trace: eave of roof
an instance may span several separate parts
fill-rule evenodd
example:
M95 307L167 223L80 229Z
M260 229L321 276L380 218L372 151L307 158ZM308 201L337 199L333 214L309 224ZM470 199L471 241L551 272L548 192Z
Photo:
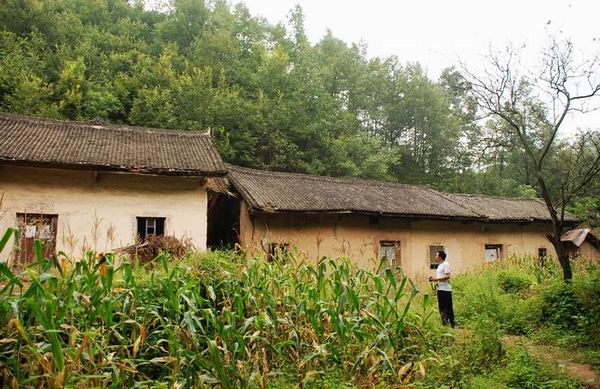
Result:
M26 160L8 159L0 157L0 164L18 166L75 170L93 170L109 172L117 172L144 175L174 176L187 177L224 177L228 174L228 170L213 170L209 172L198 169L168 169L152 168L105 164L92 164L84 162L74 163L65 163L49 161L36 161Z

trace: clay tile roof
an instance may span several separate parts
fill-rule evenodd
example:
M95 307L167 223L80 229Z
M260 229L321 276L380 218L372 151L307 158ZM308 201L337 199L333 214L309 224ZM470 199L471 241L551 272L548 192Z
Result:
M438 218L438 217L472 219L480 216L456 204L430 188L401 184L359 179L346 179L291 173L272 172L229 166L230 172L228 178L252 208L268 212L311 212L356 213L380 215L399 215Z
M209 134L197 132L179 132L147 128L59 121L27 117L2 113L0 117L0 161L58 167L75 167L134 172L144 174L178 175L195 176L222 176L226 174L226 169L219 155L213 147Z
M271 172L244 168L228 165L229 171L228 180L253 209L265 212L307 212L352 213L408 217L477 220L492 222L517 222L550 221L545 206L540 200L534 199L506 198L442 193L427 187L359 179L334 178L293 173ZM577 218L567 213L566 220L576 222Z
M533 198L516 198L496 197L492 196L445 193L444 195L458 204L476 213L484 216L491 221L510 221L519 222L542 221L551 221L546 205L541 200ZM573 215L567 212L565 214L565 221L575 223L579 220Z

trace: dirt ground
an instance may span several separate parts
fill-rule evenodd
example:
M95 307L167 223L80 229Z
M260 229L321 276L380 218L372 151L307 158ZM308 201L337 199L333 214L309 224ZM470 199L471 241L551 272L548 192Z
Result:
M583 382L587 388L600 388L600 375L591 365L579 363L572 360L573 356L566 351L557 347L537 344L527 338L520 336L503 336L502 341L509 345L520 345L524 347L529 354L537 358L554 364L565 369L569 374Z

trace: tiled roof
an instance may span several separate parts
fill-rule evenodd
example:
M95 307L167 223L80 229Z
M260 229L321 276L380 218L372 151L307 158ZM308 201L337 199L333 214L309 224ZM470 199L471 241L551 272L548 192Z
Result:
M538 199L522 198L510 198L478 195L454 194L444 193L445 196L464 207L476 213L484 216L491 221L549 221L551 220L545 203ZM573 215L567 212L565 214L565 221L570 222L576 222L579 220Z
M264 212L355 213L361 214L439 219L479 220L488 222L535 221L550 221L544 204L536 199L503 198L442 193L427 187L359 179L336 178L292 173L270 172L227 165L229 172L228 179L252 209ZM567 214L568 221L578 221L573 215Z
M479 215L456 204L430 188L400 184L358 179L346 179L291 173L272 172L230 166L228 178L252 208L269 212L313 212L356 213L428 217L479 218Z
M178 175L193 176L199 175L214 176L226 175L226 169L219 155L214 148L208 134L197 132L179 132L147 128L110 125L96 125L78 122L65 122L6 114L0 114L0 161L7 161L57 167L75 167L134 172L142 174Z

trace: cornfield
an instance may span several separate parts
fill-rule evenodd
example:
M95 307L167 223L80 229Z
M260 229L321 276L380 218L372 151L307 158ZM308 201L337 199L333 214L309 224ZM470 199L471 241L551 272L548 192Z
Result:
M90 252L76 262L58 256L44 259L40 244L36 243L37 261L20 274L14 274L4 263L0 263L0 387L189 387L218 386L223 388L244 387L308 386L334 371L342 381L361 386L378 384L405 385L425 374L428 337L428 320L432 313L427 294L415 305L418 291L412 281L398 272L383 268L367 271L354 268L348 260L324 258L313 264L298 261L291 255L280 256L273 262L216 252L179 259L162 252L154 262L141 268L135 268L127 261L119 261L111 254L100 255ZM1 250L15 231L9 229L0 241Z

